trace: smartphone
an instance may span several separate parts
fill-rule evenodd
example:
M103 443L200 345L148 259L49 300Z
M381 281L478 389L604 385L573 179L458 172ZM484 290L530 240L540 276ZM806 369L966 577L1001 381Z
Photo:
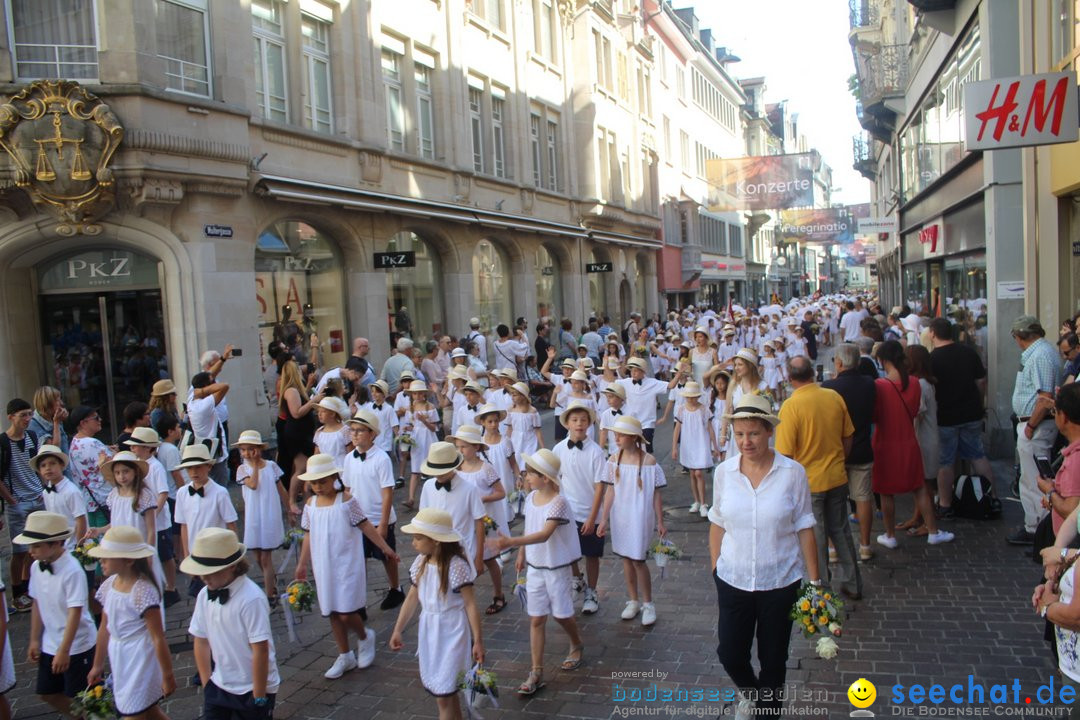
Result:
M234 348L232 351L232 356L235 357L239 357L243 355L243 353L242 349L238 348Z
M1043 477L1049 479L1054 479L1054 474L1048 456L1035 456L1034 458L1039 474Z

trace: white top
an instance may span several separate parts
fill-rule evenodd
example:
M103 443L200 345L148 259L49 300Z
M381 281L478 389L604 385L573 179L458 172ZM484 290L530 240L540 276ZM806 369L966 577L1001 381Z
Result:
M244 528L243 541L248 549L272 550L280 546L283 540L285 529L282 517L282 508L278 485L284 473L277 464L264 458L262 467L257 471L255 489L250 488L244 481L252 477L256 470L245 461L236 469L236 480L242 487L242 494L244 505ZM189 542L194 537L189 536Z
M527 497L525 503L525 520L523 534L528 535L541 531L549 519L554 521L559 525L546 542L524 546L527 564L532 568L551 569L564 567L580 559L580 546L571 508L566 498L561 495L556 495L553 500L544 505L536 505L537 494L534 490Z
M166 472L166 480L170 499L176 499L176 487L175 480L172 473L181 462L181 458L179 450L176 446L163 440L156 453L156 457L163 467ZM185 473L182 469L180 473Z
M81 608L78 628L70 648L70 655L86 652L95 646L97 631L88 608L88 587L85 573L80 563L65 550L58 559L51 564L51 572L42 571L39 562L34 562L31 567L28 594L35 601L42 620L43 628L41 647L43 653L55 655L62 641L68 618L68 611L72 608Z
M326 431L321 428L314 433L314 444L318 447L318 451L331 456L334 460L336 467L341 468L347 453L346 448L351 442L351 433L348 425L344 425L336 431Z
M599 418L601 428L609 428L613 426L615 418L623 414L623 409L616 410L609 407L601 412ZM618 450L614 432L609 429L606 435L607 443L607 448L603 448L608 455L613 454Z
M494 365L494 369L516 369L517 361L518 357L525 358L528 354L528 346L526 343L508 338L506 341L497 340L493 343Z
M849 311L844 314L839 323L839 327L843 332L843 337L845 342L852 342L860 335L860 325L862 318L861 314L855 311Z
M368 410L376 415L379 421L380 432L376 437L374 444L388 453L392 451L395 429L399 427L399 419L392 404L385 401L377 406L372 402L363 403L359 408Z
M105 500L110 512L110 524L115 525L124 525L136 528L145 538L146 534L146 515L152 513L156 516L157 502L157 494L149 487L144 487L142 491L134 505L132 496L124 496L119 493L118 488L113 488ZM151 538L151 544L156 545L156 522L155 524L155 537Z
M452 517L454 530L462 537L461 544L471 564L476 556L477 546L476 521L484 519L485 512L481 492L474 483L465 480L456 473L452 476L450 491L435 488L437 478L431 477L423 485L419 502L419 508L433 507L447 511Z
M218 432L219 418L217 414L213 395L207 395L206 397L190 400L187 406L188 420L191 426L193 435L200 439L219 439ZM226 453L224 449L219 447L219 455L217 462L224 461Z
M586 438L582 449L568 447L569 437L554 445L552 452L561 460L559 491L568 501L575 521L584 523L592 510L596 488L600 484L608 454L595 442Z
M86 501L82 493L71 480L63 477L59 483L55 485L55 492L42 492L46 511L56 513L66 517L70 528L74 529L76 519L87 515ZM76 546L78 540L74 533L65 540L65 549L70 550Z
M203 485L204 495L193 494L194 486L190 484L177 493L175 509L175 520L177 524L187 525L188 541L190 545L200 531L208 527L226 528L229 523L236 522L238 517L228 492L221 486L212 480Z
M636 417L641 423L643 429L654 428L656 423L656 396L666 392L668 383L654 378L645 377L639 383L627 378L616 381L625 388L626 400L624 407L626 413Z
M276 693L280 683L271 628L268 602L261 588L246 576L240 576L227 586L230 593L229 600L224 604L209 601L207 587L199 592L188 630L193 637L209 640L214 667L211 678L218 688L235 695L242 695L252 691L252 644L264 641L268 643L268 668L266 688L268 693Z
M729 585L745 591L771 590L787 586L804 577L803 559L797 532L815 525L807 475L800 463L775 452L773 466L755 490L740 469L740 454L728 459L715 469L713 485L713 502L708 514L710 521L724 529L725 534L716 567L717 576Z
M161 493L168 493L168 475L163 464L157 458L152 456L148 460L148 473L144 483L148 486L154 494L155 503ZM159 532L172 528L172 520L168 502L162 504L156 515L155 530Z
M453 412L451 424L451 433L456 433L462 425L476 425L475 416L480 407L484 404L483 398L475 405L469 405L463 394L454 397L454 403L455 407Z
M340 367L336 367L328 370L321 376L312 394L317 395L321 394L331 380L337 379L340 380L342 368Z
M378 447L372 447L361 460L361 453L358 449L347 454L343 466L342 480L352 496L358 500L365 516L376 526L380 523L383 508L382 490L386 488L395 488L395 482L391 460L387 453ZM388 522L391 526L396 523L396 513L391 502Z

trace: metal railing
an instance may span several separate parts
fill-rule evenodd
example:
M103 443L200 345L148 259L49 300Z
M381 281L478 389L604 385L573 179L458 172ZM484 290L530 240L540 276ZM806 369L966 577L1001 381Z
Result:
M873 51L858 50L857 58L860 98L864 107L872 105L889 96L902 95L906 88L909 74L908 55L908 46L903 44L881 46Z
M849 10L850 28L853 30L857 28L868 27L877 25L880 19L879 11L876 0L849 0Z
M872 141L867 134L853 136L853 168L868 179L873 180L876 175L875 160L872 153Z

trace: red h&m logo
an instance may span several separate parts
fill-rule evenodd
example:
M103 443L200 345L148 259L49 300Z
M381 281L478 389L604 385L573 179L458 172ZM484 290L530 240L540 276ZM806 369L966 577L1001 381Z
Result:
M1080 127L1077 109L1077 88L1075 75L1070 72L1002 79L965 84L965 106L968 150L1041 145L1076 141Z
M930 253L936 253L939 236L939 227L941 226L935 224L921 229L918 236L920 244L931 243Z

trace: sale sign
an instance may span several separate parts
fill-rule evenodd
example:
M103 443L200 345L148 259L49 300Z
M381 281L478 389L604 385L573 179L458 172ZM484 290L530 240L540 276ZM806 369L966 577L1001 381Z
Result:
M1062 72L970 82L964 85L964 104L966 135L965 146L967 150L986 150L1073 142L1080 138L1080 119L1077 100L1077 80L1074 72Z

